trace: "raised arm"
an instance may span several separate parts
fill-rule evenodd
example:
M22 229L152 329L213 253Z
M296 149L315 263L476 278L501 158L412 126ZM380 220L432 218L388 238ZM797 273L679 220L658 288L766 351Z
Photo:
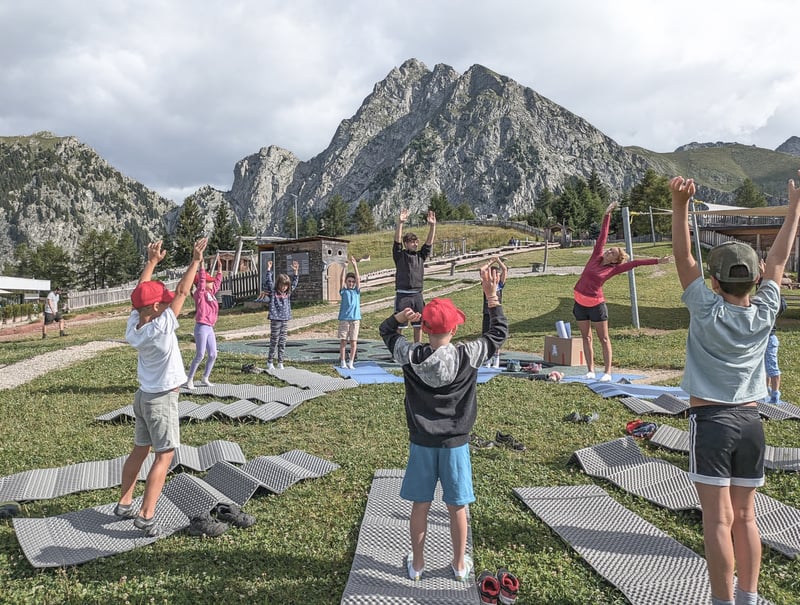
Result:
M496 259L496 261L500 267L499 283L505 283L507 277L508 271L507 267L499 256Z
M148 244L147 251L147 260L140 276L139 283L150 281L155 268L160 261L164 259L166 255L166 251L162 249L162 240Z
M427 222L429 226L429 230L428 235L426 240L426 244L432 248L435 236L436 224L436 218L435 213L431 210L429 210L427 216Z
M354 272L356 279L356 288L360 290L360 275L357 261L354 256L351 256L351 261L353 266Z
M203 260L203 255L208 242L207 238L201 238L195 242L192 252L192 259L186 271L176 287L175 294L170 306L176 316L178 316L186 299L190 294L195 275Z
M780 286L784 270L797 232L798 222L800 218L800 190L794 180L790 179L788 183L788 192L789 202L786 217L766 257L765 267L761 277L774 281ZM800 169L797 173L800 177Z
M403 224L407 221L409 212L408 209L402 208L399 215L396 227L395 234L394 242L397 243L402 244Z
M669 183L672 199L672 244L674 258L681 286L684 290L701 275L701 271L691 251L691 247L688 220L688 205L696 189L693 179L687 180L680 176L675 176Z

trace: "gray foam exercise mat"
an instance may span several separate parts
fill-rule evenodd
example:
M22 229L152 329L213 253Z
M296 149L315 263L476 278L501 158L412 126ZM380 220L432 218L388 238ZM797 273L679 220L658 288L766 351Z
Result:
M129 551L186 528L194 515L210 511L219 503L233 503L243 506L260 486L279 493L299 480L320 477L340 467L336 464L299 450L293 450L277 456L256 458L240 469L225 461L217 462L203 479L184 473L178 474L166 483L156 508L156 522L164 531L157 537L148 537L134 527L132 519L120 519L113 514L115 503L104 505L47 518L13 518L13 525L24 554L34 568L77 565L97 558ZM274 467L280 468L278 479L268 471ZM255 475L244 468L255 461ZM273 462L272 466L259 462L265 458ZM140 498L135 500L136 508L142 503Z
M669 393L663 393L651 401L631 396L620 398L620 402L637 414L649 414L678 415L686 412L690 407L687 401L681 399Z
M84 462L56 468L30 470L0 478L0 500L28 501L54 498L77 492L114 487L120 485L123 465L128 455L124 455L110 460ZM206 471L219 461L224 461L241 464L245 463L246 459L239 445L228 441L217 440L198 447L183 445L176 449L170 471L180 466L197 471ZM138 479L145 480L154 460L154 454L150 453L141 467Z
M800 448L778 447L767 445L765 452L765 468L773 470L779 470L795 472L800 471ZM662 448L685 453L689 452L689 432L684 430L661 424L649 441L653 444Z
M571 457L570 462L576 462L589 475L606 479L629 493L642 497L659 506L673 510L702 510L696 490L686 471L664 460L643 455L633 437L625 437L578 450ZM800 553L800 510L784 504L757 491L755 497L755 513L762 543L790 558L796 558Z
M398 468L375 471L360 529L353 563L341 601L342 605L370 604L397 605L425 604L444 605L478 604L479 600L473 572L467 582L457 582L453 577L451 569L452 550L447 509L441 499L441 491L438 487L430 510L425 549L426 565L420 581L413 581L407 578L405 559L410 550L409 525L411 503L400 498L399 494L404 472ZM471 529L468 533L467 553L472 551Z
M772 404L764 402L758 402L757 407L759 414L766 418L773 420L800 419L800 408L792 404L788 403Z
M632 605L705 605L710 602L710 587L706 563L703 558L613 499L599 485L515 488L514 493L525 505L579 554L597 573L623 593ZM770 603L761 597L759 603Z
M670 387L653 385L637 384L628 384L596 381L586 385L589 389L605 398L630 396L642 399L656 399L661 395L667 393L681 399L688 399L689 395L679 387Z

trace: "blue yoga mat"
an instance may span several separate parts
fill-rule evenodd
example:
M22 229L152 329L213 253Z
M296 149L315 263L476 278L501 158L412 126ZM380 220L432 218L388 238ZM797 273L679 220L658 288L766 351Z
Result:
M672 387L649 385L623 384L594 382L587 385L592 391L599 394L605 398L614 397L631 396L643 399L654 399L662 394L667 393L679 398L688 400L689 396L684 390L679 387Z
M598 382L597 378L593 379L588 379L581 376L565 376L561 382L589 384L596 382ZM616 383L623 379L630 380L637 380L647 377L643 375L629 374L622 374L612 373L612 383Z
M376 362L368 361L356 363L354 369L342 368L338 365L334 367L341 376L347 378L351 378L360 384L403 383L403 377L388 372L381 367Z

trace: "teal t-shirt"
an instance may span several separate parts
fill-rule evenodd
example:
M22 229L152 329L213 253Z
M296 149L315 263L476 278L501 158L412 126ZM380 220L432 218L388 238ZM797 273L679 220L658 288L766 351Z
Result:
M690 395L716 402L733 405L760 400L767 396L764 356L768 338L778 312L780 300L780 290L777 284L770 280L764 280L755 295L750 297L750 307L743 307L729 304L720 296L709 289L702 278L698 277L684 291L682 299L691 314L686 346L686 359L685 370L681 386Z
M361 320L360 303L360 289L356 288L342 288L340 291L341 300L338 320L342 321L347 320Z

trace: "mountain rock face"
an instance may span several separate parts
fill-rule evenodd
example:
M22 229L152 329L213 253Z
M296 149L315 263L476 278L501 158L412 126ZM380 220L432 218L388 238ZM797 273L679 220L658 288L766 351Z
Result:
M778 147L777 146L776 151L789 154L795 156L800 157L800 137L796 136L792 136L786 141Z
M164 229L164 217L174 204L114 169L93 150L73 137L57 137L48 131L25 137L0 137L0 253L7 259L16 244L26 243L35 248L49 239L72 254L89 229L118 231L122 229L129 230L142 250L147 242L159 238Z
M442 190L454 206L465 202L479 214L515 215L532 210L537 197L545 188L556 190L571 176L589 177L594 170L611 191L626 191L641 178L649 163L643 158L626 150L581 118L533 91L478 64L462 75L443 64L430 70L415 58L392 70L374 89L353 117L342 121L326 150L305 163L286 150L271 146L238 162L234 171L234 183L230 192L199 191L194 199L212 215L213 207L225 199L239 220L249 219L258 233L281 235L286 214L293 211L296 194L299 216L323 211L331 197L338 194L353 208L363 199L372 207L378 224L391 224L402 206L418 213L428 206L431 195Z
M712 148L730 146L736 145L736 143L730 142L709 142L701 143L697 142L693 142L680 146L674 150L677 152L681 152L690 151L698 149Z

